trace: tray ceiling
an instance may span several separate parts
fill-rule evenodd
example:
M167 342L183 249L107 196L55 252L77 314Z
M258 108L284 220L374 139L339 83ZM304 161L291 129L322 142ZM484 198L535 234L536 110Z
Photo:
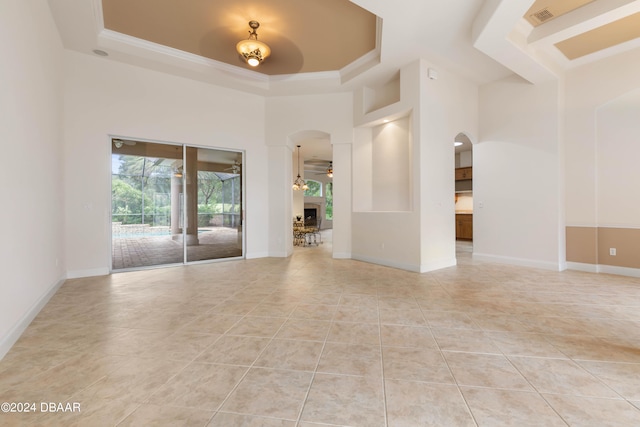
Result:
M341 69L376 48L376 16L347 0L328 0L316 1L282 0L257 1L253 0L179 0L102 0L102 9L105 28L126 35L236 66L251 69L269 75L332 71ZM249 20L259 20L258 39L271 47L273 53L256 69L249 67L235 51L236 42L248 37Z

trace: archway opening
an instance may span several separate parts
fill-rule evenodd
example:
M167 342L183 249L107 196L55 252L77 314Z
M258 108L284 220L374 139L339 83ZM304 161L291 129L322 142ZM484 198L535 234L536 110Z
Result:
M463 132L459 132L454 139L455 161L454 169L455 185L455 192L454 196L455 204L455 227L456 253L458 258L466 254L471 254L473 250L473 145L470 138Z

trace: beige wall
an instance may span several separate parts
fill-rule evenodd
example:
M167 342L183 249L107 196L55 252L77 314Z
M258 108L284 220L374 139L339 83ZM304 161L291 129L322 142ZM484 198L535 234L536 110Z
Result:
M593 227L566 227L566 256L568 262L573 262L589 264L597 264L597 228Z
M600 227L598 230L598 264L631 268L640 268L640 229L620 228L604 228ZM610 248L616 248L616 256L611 256L609 252Z
M640 229L632 228L588 227L566 227L567 245L567 261L584 264L601 265L636 269L640 268ZM615 248L617 255L610 255L610 248Z

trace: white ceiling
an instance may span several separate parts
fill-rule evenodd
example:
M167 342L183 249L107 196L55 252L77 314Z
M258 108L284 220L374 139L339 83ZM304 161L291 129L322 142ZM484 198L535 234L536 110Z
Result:
M639 37L570 61L555 45L559 42L639 12L640 0L583 0L570 0L582 6L534 27L526 18L531 8L548 0L406 0L400 1L362 0L327 0L338 10L339 3L347 3L351 9L355 5L377 16L375 48L341 69L316 72L299 72L291 74L270 74L252 70L231 60L217 60L104 28L103 1L132 6L153 5L149 0L48 0L65 48L89 54L97 48L108 53L104 60L119 61L266 96L323 93L330 91L350 91L362 85L377 86L385 83L397 75L399 68L420 58L481 84L516 74L533 83L555 78L565 70L621 51L640 47ZM296 19L309 25L327 20L315 21L308 9L286 7L288 0L222 0L211 3L228 9L218 11L220 16L234 16L226 27L220 21L211 32L218 32L220 40L232 40L245 38L247 29L242 23L254 19L262 22L261 40L266 42L269 32L278 33L277 23ZM350 44L350 34L359 29L338 20L329 25L311 30L309 34L322 38L324 33L339 32L345 44ZM300 49L287 49L284 43L267 61L289 54L301 54ZM177 3L181 9L206 0L163 0L154 4ZM177 25L177 20L160 32L165 38L189 25ZM296 37L301 33L299 25L285 37L296 47ZM143 22L149 15L139 10L134 18ZM326 0L304 0L312 4ZM229 51L233 52L235 45L230 42ZM331 48L325 54L331 56Z

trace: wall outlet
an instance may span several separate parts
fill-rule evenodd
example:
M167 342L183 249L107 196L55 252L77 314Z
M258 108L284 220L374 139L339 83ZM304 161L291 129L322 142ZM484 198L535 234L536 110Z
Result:
M610 256L616 256L616 248L610 248L609 253L610 251Z

